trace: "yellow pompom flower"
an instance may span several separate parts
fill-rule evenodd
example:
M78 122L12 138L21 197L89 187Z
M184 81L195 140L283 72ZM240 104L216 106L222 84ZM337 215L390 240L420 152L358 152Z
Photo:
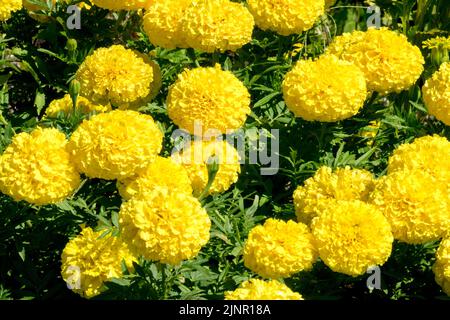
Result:
M367 95L366 84L364 74L356 67L348 62L342 61L331 55L325 55L314 61L310 60L300 60L291 71L287 73L283 82L283 94L287 107L293 112L296 117L300 117L308 121L313 121L334 122L348 118L356 114L363 105Z
M152 2L147 9L143 19L143 27L150 41L153 45L162 47L167 49L182 48L187 47L185 36L181 30L181 24L182 18L186 10L192 2L192 0L161 0Z
M315 22L324 12L325 4L324 0L305 0L301 1L295 0L248 0L249 9L254 17L257 26L263 30L271 30L285 36L293 34L299 34L312 28Z
M153 161L161 150L163 135L151 116L128 110L115 110L110 112L96 115L88 120L84 120L72 135L69 141L68 148L79 171L91 178L99 178L111 180L127 178L134 175L138 171L144 169L149 163Z
M69 241L66 245L62 253L62 264L61 273L63 278L71 289L83 297L87 298L91 298L101 293L103 284L113 278L122 278L122 263L123 261L129 270L133 270L133 262L138 260L132 255L127 246L121 239L110 234L101 238L104 231L95 232L89 227L83 229L79 235Z
M436 261L433 267L433 271L435 275L435 279L437 283L441 286L443 291L450 296L450 238L446 237L441 243L436 253Z
M341 36L336 37L327 50L328 53L337 55L341 59L355 64L365 74L368 90L375 91L385 94L391 92L399 92L407 89L413 85L420 76L423 71L424 59L419 48L411 44L403 34L399 34L386 28L376 29L372 28L365 32L359 31L354 31L351 33L345 33Z
M405 170L417 170L429 173L432 177L433 181L433 185L439 184L450 190L450 143L445 137L441 137L437 135L416 138L412 143L402 144L395 150L389 159L388 168L388 173Z
M67 94L62 98L51 101L46 111L46 116L51 117L56 117L60 113L69 114L73 113L73 103L71 98L69 94ZM107 112L111 110L111 105L100 105L92 103L87 99L78 95L77 100L77 105L76 107L79 112L86 114L93 113L91 112L100 113Z
M188 194L162 187L156 187L152 190L139 195L122 204L119 222L123 239L129 244L131 249L138 255L142 255L146 259L176 265L184 260L194 258L205 244L209 241L211 221L206 211L202 207L198 199Z
M172 159L177 163L182 164L187 170L195 196L200 195L208 184L208 173L207 164L212 162L215 158L219 165L219 168L212 184L208 192L209 194L220 193L229 189L231 185L237 181L240 171L239 155L236 149L225 141L195 141L178 152L172 155Z
M64 134L57 129L43 128L38 127L30 133L23 132L14 136L11 143L0 157L0 191L10 196L16 201L24 200L30 203L38 205L43 205L57 203L70 196L80 186L80 177L74 165L70 160L70 155L66 148L66 138Z
M302 296L298 293L294 292L288 287L284 284L278 281L274 280L265 281L258 279L252 279L242 282L239 287L234 291L229 291L225 292L225 300L303 300Z
M448 126L450 126L450 61L441 65L438 71L434 73L430 79L428 79L422 89L424 101L429 113L434 116Z
M91 2L97 6L105 9L118 11L123 10L135 10L142 9L148 7L152 0L119 0L121 1L115 0L91 0Z
M152 94L152 88L154 85L154 66L147 61L143 54L127 49L120 45L114 45L108 48L99 48L89 55L81 65L76 74L76 79L81 83L80 95L95 103L102 104L106 104L110 103L114 105L121 106L136 103Z
M221 133L226 133L241 128L250 112L250 95L247 89L239 79L230 72L221 70L220 66L217 63L215 67L203 68L197 68L190 70L185 70L178 76L178 80L170 87L167 102L167 107L169 116L173 122L181 128L193 134L199 134L196 130L196 125L199 126L197 130L207 131L210 130L217 130Z
M245 266L254 272L266 278L273 278L288 277L301 271L311 269L318 256L313 237L308 228L305 224L288 221L287 222L270 218L262 225L258 225L251 230L245 244L243 257Z
M448 194L447 189L438 184L434 184L431 175L423 171L417 170L404 170L391 173L380 179L370 197L369 201L378 207L386 217L391 225L393 234L395 239L412 244L421 244L439 239L443 236L450 226L450 211Z
M158 157L152 163L136 176L135 176L118 181L117 185L120 195L126 200L128 200L134 196L151 190L157 187L167 187L172 190L176 190L179 192L183 192L188 194L192 194L192 188L190 180L186 170L183 166L174 162L171 158Z
M12 13L21 9L22 9L22 0L2 0L1 4L0 5L0 21L5 21L9 19L11 17Z
M185 37L186 43L189 47L207 52L221 51L221 52L229 50L235 51L251 41L254 24L254 20L251 14L243 4L232 2L228 0L200 0L192 3L185 11L181 24L181 32Z
M383 215L376 207L358 200L351 201L336 201L326 206L321 214L313 220L311 225L312 231L320 257L323 261L331 270L353 276L357 276L366 273L369 267L384 264L391 254L393 240L394 240L389 223Z
M334 171L329 167L323 166L317 170L314 176L306 180L303 186L299 186L294 192L293 197L296 214L299 221L309 224L315 217L321 213L329 201L338 200L356 200L367 201L370 193L375 187L375 181L373 176L369 171L358 169L353 169L349 167L339 168Z

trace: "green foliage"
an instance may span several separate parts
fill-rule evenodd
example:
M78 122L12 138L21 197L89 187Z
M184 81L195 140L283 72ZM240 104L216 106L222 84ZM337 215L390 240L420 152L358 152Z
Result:
M356 29L365 30L368 16L363 1L339 1L311 30L301 35L285 37L255 29L253 41L238 51L212 55L188 49L168 50L153 47L141 30L139 13L133 12L112 13L96 7L82 11L82 30L67 30L66 4L56 4L55 9L42 11L49 21L40 23L30 18L25 10L18 12L7 22L0 25L0 152L4 150L15 133L30 130L38 125L56 127L69 135L86 116L81 114L44 118L45 110L51 100L64 96L79 65L96 48L119 43L149 54L158 61L162 69L163 85L158 97L139 111L153 115L166 136L163 155L169 155L174 143L169 137L175 128L168 119L165 103L168 89L182 69L219 64L242 80L252 95L252 113L245 125L248 143L252 128L280 129L280 170L275 176L260 176L261 165L243 165L239 180L229 192L201 199L212 220L211 239L198 257L174 267L141 260L135 267L135 272L106 284L107 290L96 299L222 299L225 291L234 289L243 281L255 275L244 267L242 259L243 245L250 229L270 216L285 219L294 218L292 191L324 164L334 167L349 166L371 170L378 176L384 174L388 157L397 146L422 135L435 133L450 138L450 129L429 115L422 101L420 88L429 74L425 74L410 91L383 97L373 94L362 111L353 118L336 123L316 123L294 118L283 102L281 88L283 77L298 59L318 57L335 35ZM78 298L66 286L60 275L60 255L67 241L78 233L81 225L89 225L110 232L118 233L118 213L121 201L114 182L87 178L73 197L57 205L35 207L0 194L0 299L41 299ZM285 281L292 289L311 299L423 299L443 296L433 277L431 269L437 242L415 247L396 242L392 256L382 269L382 290L368 291L365 276L354 278L332 272L322 263L317 263L311 272L302 272ZM448 0L391 1L379 0L384 24L407 35L411 42L420 45L421 41L439 35L449 36L450 26ZM373 121L380 121L380 126L373 139L360 135ZM423 50L428 70L435 70L428 50Z

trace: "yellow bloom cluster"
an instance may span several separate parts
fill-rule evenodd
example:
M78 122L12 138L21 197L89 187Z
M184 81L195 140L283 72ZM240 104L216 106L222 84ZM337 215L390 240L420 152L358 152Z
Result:
M391 92L399 92L407 89L414 84L421 74L423 70L424 59L419 48L409 43L407 39L404 35L396 33L386 28L376 29L372 28L365 32L359 31L354 31L351 33L345 33L341 36L336 37L327 49L327 53L333 54L337 55L340 59L354 63L365 75L368 89L372 91L376 91L383 94Z
M233 130L239 129L245 122L250 111L250 95L243 83L230 72L221 70L218 64L214 67L204 68L197 68L190 70L186 70L178 76L178 80L170 87L167 102L167 107L169 116L173 122L181 128L186 130L192 134L198 134L195 130L196 123L202 131L213 130L218 130L222 133Z
M188 194L192 194L192 189L190 180L186 170L183 166L174 162L171 158L164 158L159 156L141 172L138 175L118 181L117 185L120 195L126 200L128 200L134 196L146 192L150 191L156 187L167 187L174 191L183 192Z
M79 235L68 242L62 253L62 266L61 273L63 278L73 291L88 299L101 293L103 284L113 279L122 277L122 261L124 261L128 269L132 270L133 266L133 261L136 261L135 257L131 254L126 244L120 239L110 234L101 238L104 231L95 232L89 227L83 229Z
M110 112L96 115L88 120L84 120L71 136L68 148L79 171L91 178L99 178L112 180L126 178L134 175L138 171L144 169L149 163L153 161L161 150L163 137L161 132L151 116L128 110L115 110Z
M305 0L301 1L295 0L248 0L249 11L253 14L257 26L263 30L271 30L285 36L293 34L298 34L310 29L318 18L324 13L325 4L324 0Z
M351 201L337 201L328 205L318 217L313 220L311 225L312 231L320 257L326 265L334 271L353 276L364 274L369 267L384 264L390 255L392 248L393 238L390 226L388 222L381 212L375 207L371 205L357 200Z
M127 242L135 253L147 259L175 265L186 259L194 258L208 241L211 222L208 215L197 199L192 196L177 190L172 191L163 187L156 187L152 190L135 197L122 204L119 222L123 239Z
M245 266L261 276L268 278L273 278L288 277L300 271L311 269L318 256L314 243L313 237L306 225L292 221L284 221L272 219L267 219L263 225L259 225L252 229L245 244L243 257Z
M370 196L369 201L378 207L386 217L391 225L393 234L395 239L412 244L422 244L431 241L437 240L442 237L450 225L450 211L448 195L447 191L438 184L434 184L432 176L425 171L417 170L402 170L391 173L380 179L374 191Z
M354 169L349 167L339 168L334 171L329 167L323 166L316 172L314 176L306 180L303 186L299 186L294 192L293 196L295 209L298 220L308 224L318 215L322 212L324 208L330 200L356 200L367 201L370 193L375 187L375 182L372 174L366 170Z
M449 49L450 51L450 37L441 37L440 36L426 40L422 43L422 47L424 48L433 49L440 49L438 48Z
M160 0L158 1L153 1L147 9L143 19L143 24L144 30L148 36L151 43L164 48L170 49L187 47L185 36L181 30L181 22L186 9L190 6L193 0Z
M21 9L22 7L22 0L2 0L1 4L0 5L0 22L8 20L11 16L12 13Z
M73 103L71 98L69 94L66 94L63 98L54 100L51 102L46 110L46 116L51 117L56 117L59 113L70 114L73 112ZM78 95L77 99L77 103L76 108L79 112L87 114L93 112L97 113L101 113L111 111L111 105L101 105L92 103L87 99Z
M181 24L181 31L185 38L187 45L192 48L202 50L206 52L223 51L229 50L234 51L251 41L254 24L254 20L251 14L243 4L232 2L229 0L199 0L187 8L183 17Z
M75 167L71 162L69 153L66 149L66 138L64 134L56 129L45 129L38 127L30 133L23 132L14 136L11 143L0 157L0 191L10 196L16 201L24 200L30 203L38 205L42 205L60 202L70 195L79 187L80 181L80 177Z
M148 7L152 0L119 0L121 1L115 0L91 0L92 3L99 7L110 10L117 10L115 11L124 10L135 10L142 9Z
M80 95L95 103L107 105L109 103L120 107L125 108L130 104L134 104L147 99L155 94L154 87L158 87L158 78L155 74L155 64L151 64L148 59L143 54L127 49L120 45L114 45L108 48L100 48L96 50L89 56L85 60L81 65L76 74L76 78L81 84Z
M441 137L437 135L427 136L416 139L411 143L400 145L393 153L389 159L388 168L388 173L404 170L417 170L429 173L432 177L434 186L437 184L441 185L445 188L450 188L450 143L445 137Z
M450 61L441 65L438 71L434 73L430 79L428 79L422 89L424 101L429 113L450 127Z
M332 55L325 55L316 60L299 60L293 69L287 73L283 82L283 95L287 106L295 115L309 121L315 121L332 122L342 120L350 117L356 114L363 105L367 95L366 83L364 74L356 67L348 62L342 61Z
M433 271L435 275L436 282L440 285L445 293L450 296L450 238L446 237L441 243L436 253L436 262L433 267Z
M195 195L200 195L208 184L208 173L207 164L211 162L215 158L219 164L219 168L214 180L209 190L209 194L219 193L228 190L231 185L237 181L240 170L239 155L236 149L225 141L195 141L178 152L173 154L172 158L175 162L183 165L186 169L190 178L192 187Z
M284 284L278 281L274 280L265 281L257 279L251 279L242 283L235 291L231 291L225 292L225 300L303 300L302 296L298 293L294 292L288 287Z

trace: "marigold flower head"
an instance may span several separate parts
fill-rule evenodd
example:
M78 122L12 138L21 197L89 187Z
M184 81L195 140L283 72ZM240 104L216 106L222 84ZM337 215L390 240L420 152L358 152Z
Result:
M121 1L113 0L91 0L91 2L97 6L105 9L118 11L123 10L136 10L140 9L147 8L152 1L153 0L119 0Z
M127 246L121 239L110 234L106 236L102 237L104 231L95 232L89 227L83 229L79 235L69 241L63 250L61 259L62 263L61 273L63 278L73 291L86 298L90 298L100 294L104 283L113 279L122 277L122 262L124 262L128 269L132 271L133 263L137 259L132 255Z
M108 48L99 48L89 55L81 65L76 74L76 78L81 84L81 88L80 95L95 103L102 104L112 104L124 108L129 104L137 103L146 98L153 93L155 84L155 75L154 64L150 64L143 54L127 49L120 45L114 45Z
M298 220L307 224L318 215L322 212L328 201L333 200L356 200L367 201L375 186L375 181L373 176L369 171L358 169L353 169L349 167L339 168L334 171L329 167L323 166L317 170L314 176L306 180L303 186L299 186L294 192L293 196L295 209Z
M273 278L288 277L301 271L311 269L318 256L312 235L305 224L292 221L282 221L269 218L263 225L259 225L252 229L245 244L243 257L245 266L261 276L268 278Z
M250 111L250 95L247 89L240 80L230 72L221 70L218 64L214 67L204 68L197 68L183 71L178 77L178 80L170 87L167 102L168 114L172 121L181 128L186 130L192 134L197 134L196 125L200 125L202 131L217 130L221 133L238 129L243 125Z
M127 178L134 175L140 170L144 169L150 162L154 161L157 155L161 151L163 135L151 116L128 110L115 110L110 112L96 115L88 120L84 120L72 135L69 141L68 148L79 171L91 178L99 178L111 180Z
M341 36L336 37L327 49L328 53L337 55L341 59L355 64L365 75L368 89L372 91L376 91L383 94L391 92L399 92L407 89L413 85L420 76L423 70L424 59L419 48L411 44L403 34L398 34L384 27L380 29L370 28L367 32L357 31L350 33L345 33Z
M179 192L183 192L188 194L192 194L192 188L190 180L186 170L183 166L175 162L170 158L164 158L159 156L141 172L138 175L118 181L117 185L120 194L125 200L129 200L132 197L139 194L153 189L156 187L167 187L172 190L176 190Z
M288 287L284 284L280 282L275 280L271 280L265 281L257 279L251 279L241 283L239 287L234 291L229 291L225 292L225 300L303 300L302 296L298 293L294 292Z
M450 296L450 238L446 237L448 238L443 239L436 253L436 261L433 267L433 271L435 275L435 279L437 283L441 286L443 291Z
M186 169L190 178L192 187L195 195L200 195L208 184L208 170L207 165L213 160L218 162L219 166L217 173L208 193L211 194L223 192L229 189L231 185L237 181L240 171L239 155L236 149L225 141L200 141L196 140L178 152L173 154L172 158L175 162L183 165Z
M66 149L66 138L64 134L56 129L45 128L45 129L38 127L30 133L23 132L14 136L11 143L0 157L0 191L10 196L16 201L24 200L30 203L38 205L43 205L57 203L69 196L77 189L80 183L80 177L74 165L70 160L70 155Z
M150 191L134 197L122 205L120 212L120 218L119 222L123 239L129 244L131 249L138 255L142 255L145 259L176 265L184 260L194 258L209 240L211 222L208 215L201 205L197 198L185 193L162 187L156 187Z
M450 189L450 143L445 137L441 137L437 135L416 138L413 142L400 145L393 153L389 159L388 168L388 173L405 170L417 170L426 172L430 174L433 180L433 185L439 184Z
M321 214L313 220L311 225L312 231L320 257L327 266L334 271L346 274L352 276L360 275L366 273L368 268L372 266L384 264L391 254L392 244L394 239L392 235L389 223L383 215L376 207L358 200L351 201L336 201L326 206Z
M424 48L433 49L437 49L441 48L450 50L450 37L441 37L440 36L426 40L422 42L422 47Z
M350 117L356 114L363 105L367 95L366 84L364 74L356 67L348 62L342 61L331 55L325 55L314 61L310 60L300 60L291 71L287 73L283 82L283 95L287 106L295 115L309 121L315 121L332 122L342 120Z
M450 211L448 194L448 189L438 184L433 184L433 178L427 172L418 170L404 170L391 173L380 179L370 197L369 202L377 206L386 217L391 225L393 234L395 239L412 244L421 244L440 239L448 229L450 225Z
M2 0L1 4L0 5L0 21L4 21L8 20L11 16L13 12L20 10L22 7L22 0Z
M444 123L448 126L450 126L450 62L446 62L441 65L438 71L433 74L431 78L428 79L422 89L424 101L429 113Z
M248 0L249 9L254 17L257 26L263 30L271 30L285 36L293 34L299 34L312 28L315 22L324 12L325 4L324 0L306 0L302 1L294 0Z
M184 34L181 30L181 26L182 18L186 10L192 2L192 0L161 0L152 2L146 11L143 21L144 30L149 38L150 41L153 45L162 47L167 49L182 48L187 47Z
M69 94L67 94L62 98L51 101L46 111L46 116L51 117L56 117L59 113L70 114L73 112L73 103L71 98ZM101 105L92 103L87 99L78 95L76 108L80 113L88 114L92 112L101 113L111 111L111 105Z
M192 3L185 11L181 25L181 32L185 37L186 43L189 47L207 52L222 51L230 50L235 51L251 41L254 25L254 21L253 17L244 5L240 3L232 2L228 0L200 0Z

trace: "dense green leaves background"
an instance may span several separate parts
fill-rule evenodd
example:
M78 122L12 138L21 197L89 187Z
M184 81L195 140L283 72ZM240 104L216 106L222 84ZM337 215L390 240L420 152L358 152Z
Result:
M139 13L112 13L96 7L82 11L82 30L68 30L66 26L66 6L58 4L55 9L41 12L49 21L41 24L30 18L25 10L18 12L7 22L0 25L0 152L8 145L14 133L32 130L37 124L57 127L69 135L82 120L82 115L43 120L43 114L50 101L63 96L80 63L97 47L121 44L152 55L162 67L163 86L157 99L140 109L157 119L166 136L164 154L169 155L174 143L169 138L175 127L168 119L165 104L168 88L184 68L220 64L240 78L251 91L253 111L245 126L247 142L252 140L251 128L280 129L280 170L275 176L260 176L260 165L244 165L238 182L228 193L209 197L204 202L213 223L210 241L197 258L174 268L142 260L136 267L136 272L107 284L108 290L97 299L221 299L225 290L233 290L244 280L254 275L242 265L243 244L250 229L268 217L287 219L295 217L291 197L294 189L324 164L334 167L347 165L370 170L378 176L384 174L388 157L394 148L417 137L435 133L450 138L450 129L427 114L421 98L420 88L426 78L438 67L430 59L430 50L423 50L427 70L417 84L407 92L385 96L373 95L359 114L351 119L335 123L307 122L293 117L284 104L281 93L281 85L284 75L298 59L319 56L334 36L356 29L367 30L367 4L362 1L339 1L317 23L313 29L301 35L285 37L255 29L253 41L235 53L207 54L189 49L165 50L153 47L141 29ZM84 180L79 191L71 198L57 205L39 207L13 202L8 196L0 195L0 298L31 299L79 299L66 286L60 276L60 254L69 238L77 234L82 224L99 227L108 232L117 232L117 214L122 202L113 181ZM311 272L304 272L284 281L294 290L303 294L306 299L412 299L445 298L434 280L431 268L437 243L415 246L396 243L392 256L382 269L382 290L368 291L365 276L354 278L331 272L323 263L317 263ZM419 46L423 40L439 35L450 36L450 3L446 0L395 1L381 0L376 2L381 7L383 24L407 35L411 42ZM372 143L360 134L374 120L380 121L380 127ZM76 40L77 50L69 50L68 39ZM302 50L296 50L298 44L304 44Z

